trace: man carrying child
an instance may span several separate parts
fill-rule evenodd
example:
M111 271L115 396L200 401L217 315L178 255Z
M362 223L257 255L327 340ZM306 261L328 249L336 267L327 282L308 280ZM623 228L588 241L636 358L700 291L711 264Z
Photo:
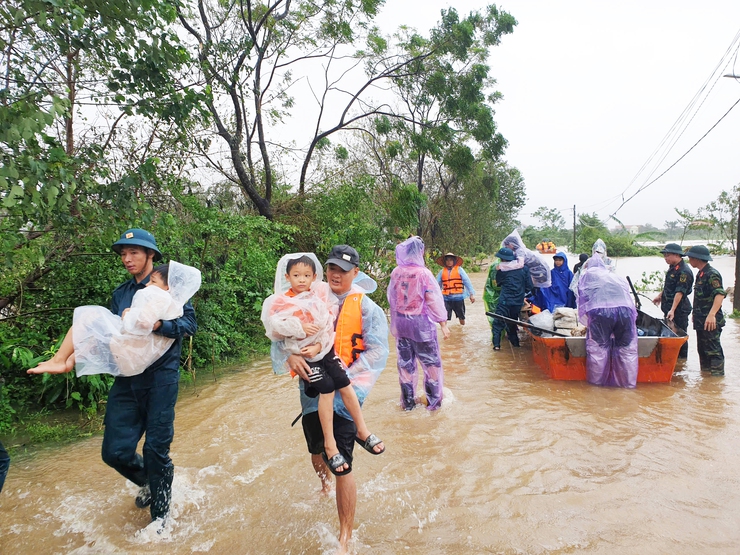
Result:
M343 362L358 400L362 404L385 367L389 352L388 339L388 327L384 311L367 296L377 288L375 281L359 272L359 255L355 249L347 245L337 245L332 250L326 263L327 282L340 307L335 322L336 335L334 345L336 354ZM323 493L328 493L331 488L329 473L321 455L324 450L324 438L318 412L318 398L311 398L306 395L302 384L300 390L303 429L314 470L321 480ZM336 501L339 519L339 553L347 553L352 534L357 496L357 490L354 473L350 472L336 477ZM333 430L338 449L351 469L353 461L353 448L357 438L357 430L340 396L335 396ZM310 366L303 356L291 355L288 359L288 368L305 380L309 380ZM374 452L381 452L385 447L381 443L372 448Z

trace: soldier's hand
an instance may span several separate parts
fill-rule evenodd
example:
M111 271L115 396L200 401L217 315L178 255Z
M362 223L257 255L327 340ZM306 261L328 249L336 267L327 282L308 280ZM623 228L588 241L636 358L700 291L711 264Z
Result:
M714 315L708 315L706 318L704 326L704 330L707 331L712 331L716 329L716 316Z
M662 292L661 294L659 294L653 299L653 303L656 305L659 305L661 301L662 296Z
M674 320L675 314L675 312L672 308L666 315L666 319L670 320Z

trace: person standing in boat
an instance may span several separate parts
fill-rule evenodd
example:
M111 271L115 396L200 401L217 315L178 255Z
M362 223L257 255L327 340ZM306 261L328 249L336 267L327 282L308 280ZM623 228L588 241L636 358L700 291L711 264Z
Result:
M467 274L462 267L463 259L450 251L442 257L437 258L436 263L444 267L437 275L437 281L442 291L444 299L444 304L447 311L447 320L450 321L452 316L453 310L461 325L465 325L465 307L464 300L469 297L471 304L475 302L475 291Z
M627 280L607 268L605 260L596 252L584 265L578 284L577 302L579 319L587 328L586 352L587 356L586 366L588 382L596 385L635 388L638 374L638 337L636 323L637 313Z
M711 376L724 376L724 356L720 341L721 334L725 321L721 307L726 294L723 287L721 274L708 263L712 258L707 247L699 244L690 248L685 254L689 260L689 264L698 271L694 284L693 326L697 334L697 348L699 356L701 370L711 372Z
M653 299L654 304L659 305L666 319L671 320L682 330L688 330L689 316L692 309L688 296L692 291L694 276L689 266L683 259L683 251L679 245L674 243L668 243L661 252L664 256L665 262L670 266L666 274L663 291ZM684 342L679 352L679 358L686 359L688 354L688 342Z

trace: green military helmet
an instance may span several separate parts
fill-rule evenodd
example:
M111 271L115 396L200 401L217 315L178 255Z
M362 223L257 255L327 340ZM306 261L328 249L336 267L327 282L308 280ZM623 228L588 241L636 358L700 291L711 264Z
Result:
M516 259L514 252L510 248L506 247L501 247L495 256L505 261L512 261Z
M684 256L684 252L682 248L678 244L674 243L668 243L660 252L663 254L676 254L680 256Z
M705 261L709 261L713 260L707 247L703 245L697 245L692 247L684 253L684 256L701 260Z

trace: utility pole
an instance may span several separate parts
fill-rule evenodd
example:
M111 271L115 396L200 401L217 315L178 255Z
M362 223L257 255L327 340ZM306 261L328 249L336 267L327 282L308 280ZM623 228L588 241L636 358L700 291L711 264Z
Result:
M737 252L740 248L740 196L739 194L738 203L738 215L736 235L735 252L736 261L735 262L735 283L734 285L735 291L733 299L733 310L735 311L740 310L740 296L736 290L737 287L740 282L740 257Z
M576 236L576 205L574 205L573 210L573 253L578 255L577 251ZM737 280L737 276L736 274L736 278ZM737 274L737 269L736 272Z

